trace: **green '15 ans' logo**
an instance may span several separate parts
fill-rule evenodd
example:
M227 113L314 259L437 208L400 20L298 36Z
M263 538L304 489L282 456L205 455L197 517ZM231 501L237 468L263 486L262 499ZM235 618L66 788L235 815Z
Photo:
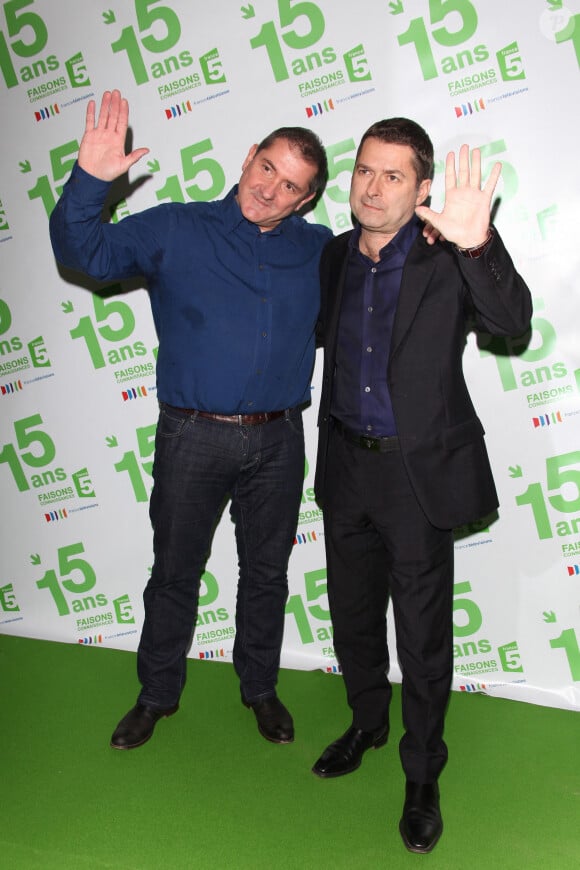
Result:
M43 419L39 413L13 422L15 443L8 442L0 449L0 464L7 463L18 489L21 493L30 490L31 486L35 489L41 489L51 486L63 484L67 479L67 473L63 467L53 465L56 457L56 446L49 434L43 428ZM69 486L71 498L75 494L81 498L95 497L88 471L85 467L72 475L73 488ZM42 502L51 499L40 493L38 499ZM37 469L33 474L28 469Z
M153 457L155 445L156 423L146 426L137 428L135 433L137 445L137 450L127 450L114 466L116 473L127 472L136 502L147 502L152 484ZM117 436L110 436L106 442L108 447L113 448L118 446Z
M44 54L48 41L48 29L41 16L29 8L35 6L34 0L7 0L3 6L5 25L5 30L0 30L0 68L6 85L9 89L21 83L29 83L51 73L55 74L61 69L61 63L56 54ZM65 62L69 82L72 87L82 87L90 84L82 54L78 52ZM30 88L28 94L31 99L39 98L45 91L48 95L51 91L42 86ZM52 83L56 90L66 89L66 79L62 75ZM21 65L17 69L16 64L20 61Z
M289 597L285 610L286 615L290 615L294 617L302 644L311 644L317 639L322 642L332 639L333 635L332 625L330 623L330 613L327 607L315 602L322 598L327 604L327 596L326 568L311 571L304 573L305 585L305 595L306 605L302 594L295 594ZM315 626L316 638L311 623L311 618L329 624L322 626Z
M114 53L126 52L136 84L140 85L149 81L150 75L156 80L191 67L194 61L191 52L186 49L176 53L175 49L180 39L182 31L180 19L176 12L167 4L158 5L158 0L135 0L135 10L137 25L137 33L134 26L125 27L118 38L110 44ZM208 85L222 83L226 81L217 49L213 48L198 59L205 81ZM112 24L115 20L114 13L105 13L104 17L107 24ZM150 63L151 56L165 55ZM196 72L192 78L200 79ZM165 89L159 88L161 94Z
M82 555L85 551L84 545L80 542L58 548L57 554L58 570L51 568L35 583L39 589L48 589L60 616L68 616L71 612L82 613L112 604L117 622L125 624L135 622L128 594L122 595L110 602L105 594L93 592L97 582L96 572L93 567ZM33 556L33 564L39 564L40 560L38 556Z
M429 19L427 25L422 17L412 18L406 30L397 37L400 46L414 45L423 78L426 81L439 77L439 71L432 44L445 48L457 48L467 43L476 36L478 25L478 16L474 4L468 0L429 0ZM489 59L490 51L486 45L482 43L443 57L440 62L442 74L457 73L476 63L483 63ZM497 52L496 56L503 80L508 81L525 78L522 62L517 43L512 43ZM449 83L450 92L461 91L462 81ZM489 70L492 82L495 77L495 70Z
M527 399L531 407L547 398L544 394L547 385L554 389L554 398L558 398L572 391L572 385L565 385L561 382L569 373L564 361L555 361L548 364L530 366L529 363L538 363L548 358L557 348L557 335L554 326L548 319L535 313L531 321L532 333L531 338L527 333L520 337L508 338L482 335L479 340L481 357L495 359L503 390L507 392L523 387L530 390ZM534 311L539 312L545 307L542 299L534 299ZM523 362L526 366L520 366L516 373L515 360ZM552 381L560 382L560 386L551 384Z
M7 335L12 327L12 314L7 302L0 298L0 375L27 368L31 365L36 368L50 367L50 361L43 337L39 336L27 343L27 350L23 354L19 352L24 351L24 343L21 337L17 335ZM18 359L3 359L13 354L19 354Z
M94 316L84 315L70 331L71 339L84 341L94 369L98 370L107 366L116 366L134 359L144 357L148 350L142 340L132 341L136 323L134 311L127 303L115 297L123 289L117 284L109 287L99 293L92 293ZM67 315L73 311L72 303L64 303L63 308Z
M477 655L492 656L483 660L484 671L491 672L498 669L491 642L486 638L478 638L467 640L457 640L465 638L471 638L479 632L483 624L483 613L474 599L465 595L472 592L471 582L466 581L454 584L453 619L453 633L456 640L454 644L454 659L460 659ZM497 653L503 672L521 672L520 656L516 642L511 642L497 648ZM455 664L455 670L464 675L469 673L469 665Z
M299 76L336 62L338 57L337 51L331 46L326 46L316 51L311 50L322 38L325 32L325 18L319 6L308 0L277 0L278 12L278 28L274 20L265 22L257 34L249 40L253 49L265 47L275 80L279 82L289 79L290 74L284 54L284 46L288 49L299 51L310 49L308 53L294 59L290 64L293 76ZM362 45L358 45L342 55L349 80L353 82L367 81L371 78L366 57ZM241 8L245 18L249 19L254 17L253 5Z
M465 595L472 592L470 581L466 581L454 584L454 600L453 604L454 620L454 638L465 638L477 633L482 628L483 618L481 610L473 597ZM572 679L576 681L580 681L580 649L577 636L573 628L567 628L558 636L548 640L551 649L563 649L566 655ZM520 655L517 642L513 641L496 648L503 672L522 672L523 668L520 663ZM492 653L492 644L486 639L457 642L454 646L454 659L479 654ZM554 614L545 614L545 621L551 623L556 621ZM458 673L466 674L466 667L456 664L455 669ZM489 664L494 665L494 659Z

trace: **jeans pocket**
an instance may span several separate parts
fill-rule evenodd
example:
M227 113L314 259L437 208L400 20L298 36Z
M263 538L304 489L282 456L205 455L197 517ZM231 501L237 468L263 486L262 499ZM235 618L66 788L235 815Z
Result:
M166 406L162 406L160 413L157 428L157 437L169 438L179 437L183 431L185 426L191 419L190 415L183 414L176 410L171 409Z
M298 436L303 437L303 419L302 414L300 410L292 410L284 421L285 425L289 426L291 431L295 433Z

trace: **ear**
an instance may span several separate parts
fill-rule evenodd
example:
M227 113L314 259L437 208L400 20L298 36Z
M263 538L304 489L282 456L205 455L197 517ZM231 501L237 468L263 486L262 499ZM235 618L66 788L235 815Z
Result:
M295 207L294 211L299 211L299 210L316 196L316 191L315 191L302 199L299 204Z
M420 184L418 188L416 202L416 206L420 206L427 198L429 195L431 187L431 179L424 179Z
M258 148L258 143L252 145L243 163L242 168L243 172L251 162L255 156Z

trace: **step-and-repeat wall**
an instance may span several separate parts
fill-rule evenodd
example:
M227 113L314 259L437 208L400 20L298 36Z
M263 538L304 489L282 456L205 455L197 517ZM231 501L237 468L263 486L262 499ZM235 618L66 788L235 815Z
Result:
M48 237L48 217L76 158L88 100L116 86L130 99L132 146L149 146L150 154L132 169L109 218L114 221L161 202L222 198L237 180L248 148L277 126L302 124L318 132L328 152L330 175L325 194L309 218L340 232L350 226L349 181L359 135L376 119L404 114L428 129L437 150L432 206L442 206L444 155L464 142L481 148L485 174L497 159L503 163L494 219L535 299L531 341L468 337L464 368L484 426L501 501L499 519L457 531L454 614L455 689L580 710L580 251L576 214L580 188L576 99L580 83L580 0L357 0L253 0L113 0L112 4L72 0L4 0L0 5L0 89L3 124L0 176L0 469L1 507L0 632L30 637L136 650L143 614L141 594L153 561L148 511L157 409L155 366L157 343L146 289L138 284L99 287L56 268ZM283 666L339 673L328 609L322 519L313 495L320 358L313 379L312 406L306 413L307 453L302 504L291 562ZM218 528L202 586L198 622L190 657L231 662L237 570L233 528L227 512Z

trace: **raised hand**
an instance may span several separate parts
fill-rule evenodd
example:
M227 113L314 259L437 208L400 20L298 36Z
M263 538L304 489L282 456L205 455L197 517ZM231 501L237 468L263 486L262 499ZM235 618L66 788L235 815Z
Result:
M470 162L468 145L463 144L459 152L459 170L456 174L455 153L450 151L446 158L445 177L445 200L443 209L440 214L425 206L416 207L416 214L423 220L430 223L447 240L462 248L476 247L484 243L487 237L490 220L491 200L501 172L501 163L495 163L483 188L481 188L481 157L479 149L473 149Z
M148 152L148 148L139 148L125 155L125 143L128 126L129 109L127 100L123 98L117 89L111 92L107 91L103 94L97 122L95 126L95 101L91 100L87 106L85 131L80 146L78 160L80 167L92 175L104 181L111 181L127 172L129 168Z

